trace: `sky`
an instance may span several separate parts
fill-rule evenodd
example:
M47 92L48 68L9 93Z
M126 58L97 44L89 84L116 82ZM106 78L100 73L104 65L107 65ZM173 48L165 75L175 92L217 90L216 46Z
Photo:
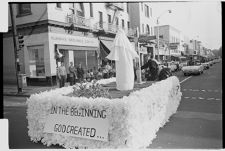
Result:
M192 39L200 40L201 41L203 46L210 49L218 49L222 44L222 27L221 2L219 1L203 1L199 2L195 1L196 2L190 1L186 1L188 2L152 2L151 4L153 7L153 17L155 17L155 19L162 14L162 15L159 19L159 25L164 25L168 24L176 28L182 32L185 35ZM168 13L169 8L171 11L172 9L172 13Z

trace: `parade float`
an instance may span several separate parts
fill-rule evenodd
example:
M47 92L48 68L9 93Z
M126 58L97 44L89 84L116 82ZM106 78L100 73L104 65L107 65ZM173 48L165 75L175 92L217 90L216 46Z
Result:
M128 52L125 46L129 46L128 40L118 40L116 35L115 41L126 45L123 47L114 47L121 50L112 50L109 58L116 60L116 78L105 79L95 82L90 82L43 92L38 94L31 95L27 102L28 135L33 142L41 142L48 146L57 144L66 148L82 148L95 149L102 148L106 149L125 148L145 148L151 144L159 128L163 127L169 119L177 110L181 99L180 84L178 78L173 76L158 82L134 83L134 76L132 59L136 56L133 50ZM123 64L127 65L123 69Z
M121 98L98 98L72 97L68 95L74 91L72 86L44 92L37 94L33 94L27 101L27 106L28 134L33 142L41 141L44 145L53 145L57 144L67 148L144 148L150 145L152 141L156 136L156 132L169 120L169 117L175 113L181 100L181 96L179 80L174 76L165 80L154 83L150 86L142 89L131 92L128 96L124 96ZM102 82L106 84L108 82Z

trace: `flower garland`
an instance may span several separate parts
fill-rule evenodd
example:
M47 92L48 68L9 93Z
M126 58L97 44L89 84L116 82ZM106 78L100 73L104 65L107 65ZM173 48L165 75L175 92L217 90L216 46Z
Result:
M64 95L71 93L73 90L72 86L44 92L32 95L27 101L27 106L28 134L30 137L31 141L36 142L40 141L47 146L58 144L66 148L91 148L95 149L100 148L144 148L148 146L156 136L156 132L168 121L170 116L175 113L179 105L181 98L180 85L177 77L174 76L156 83L148 87L132 92L129 96L125 96L122 98L111 99L105 98L100 98L70 97ZM46 121L51 109L52 105L65 106L74 106L78 108L93 108L106 111L109 116L108 142L87 139L69 136L64 136L59 134L47 133L43 132ZM115 81L115 79L110 79L112 80L99 81L99 83L105 83Z

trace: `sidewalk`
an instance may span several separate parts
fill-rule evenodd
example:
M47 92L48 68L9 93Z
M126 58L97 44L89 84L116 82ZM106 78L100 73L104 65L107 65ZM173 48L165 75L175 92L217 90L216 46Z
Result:
M26 97L30 97L31 94L33 94L41 92L48 90L59 88L59 86L58 85L54 86L28 86L23 88L21 93L18 93L17 88L17 86L15 85L3 85L3 95L6 96L17 96ZM69 84L70 83L66 83L65 86L68 86Z

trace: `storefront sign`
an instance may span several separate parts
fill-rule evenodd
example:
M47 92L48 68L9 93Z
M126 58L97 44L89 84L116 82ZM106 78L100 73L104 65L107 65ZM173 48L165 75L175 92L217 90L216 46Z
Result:
M44 132L49 133L61 134L61 135L78 137L103 141L108 141L108 119L106 110L102 110L85 108L79 108L67 106L52 106L50 114L47 118L44 130Z
M98 39L94 38L87 37L77 36L64 35L60 34L50 34L50 40L54 41L54 43L62 44L67 45L85 46L88 47L98 47L99 45Z
M180 43L170 43L169 47L171 48L169 49L177 49L179 44Z

